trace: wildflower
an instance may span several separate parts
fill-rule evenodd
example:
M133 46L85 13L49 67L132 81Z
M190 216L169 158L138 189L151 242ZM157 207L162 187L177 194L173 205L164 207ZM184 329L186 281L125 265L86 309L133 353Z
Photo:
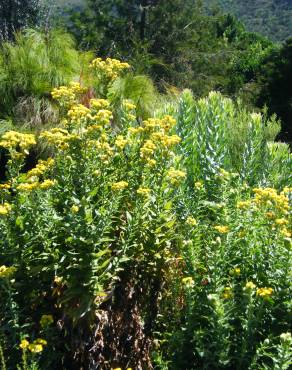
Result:
M193 285L194 283L193 278L191 277L186 277L182 279L182 283L188 286Z
M236 275L234 276L239 276L241 272L241 269L238 267L234 268L234 269L230 271L230 275L232 276Z
M41 344L37 344L31 343L33 344L29 344L28 349L33 353L39 353L43 351L43 346Z
M223 293L223 298L228 299L232 297L233 295L231 287L225 287Z
M17 190L21 191L22 192L30 192L38 188L39 184L38 182L35 182L31 183L23 183L17 186Z
M146 162L149 167L151 167L156 166L154 165L158 162L156 160L152 159L147 159Z
M78 213L79 209L80 208L76 205L72 205L71 210L71 212L75 214Z
M11 187L11 185L7 183L3 183L5 184L0 184L0 190L9 190Z
M54 186L56 184L56 180L53 180L48 179L44 180L44 182L40 183L39 187L41 188L39 189L47 189Z
M287 220L283 218L279 219L277 219L275 220L275 224L280 226L288 224L288 220Z
M266 213L267 218L272 219L276 216L275 215L273 212L270 211Z
M97 177L100 176L101 172L99 170L95 170L93 173L93 175Z
M46 340L41 338L37 338L33 343L35 344L39 344L43 346L47 345L47 341Z
M203 187L203 183L199 181L197 181L197 183L196 181L194 185L195 187L195 188L199 190L200 189Z
M7 149L13 149L15 150L19 148L19 150L28 154L27 150L32 146L36 144L35 135L31 134L26 134L14 131L7 131L2 137L0 142L0 146L1 146Z
M197 224L197 223L196 219L190 216L189 216L186 221L187 224L191 226L196 226Z
M12 266L10 267L8 267L4 265L3 265L1 266L0 267L0 278L9 278L15 273L16 269L16 268Z
M128 142L128 140L124 139L125 138L121 135L118 135L115 141L115 145L121 150L123 150L126 145Z
M256 291L257 296L259 296L263 298L265 298L270 297L273 293L273 288L264 288L266 287L257 289L257 293Z
M166 115L161 121L161 126L165 131L169 131L170 129L176 125L176 121L172 116L168 115Z
M230 230L228 226L223 226L217 225L219 226L215 226L214 229L218 231L219 233L224 234L229 232Z
M2 205L0 205L0 216L4 216L8 214L11 211L12 207L9 203L6 202Z
M147 140L144 144L142 148L140 150L140 154L141 158L146 158L152 155L154 152L156 148L156 146L153 142L152 140Z
M137 194L142 195L146 197L148 197L151 191L152 190L148 188L144 188L140 187L137 189Z
M70 119L75 122L80 123L82 119L88 118L87 117L90 112L90 109L81 104L77 104L77 105L72 106L70 110L69 110L67 114Z
M105 99L91 99L90 102L90 107L95 110L105 109L109 107L110 105L109 101Z
M246 283L245 288L248 290L252 290L256 288L256 285L252 282L250 281Z
M288 333L283 333L280 335L280 339L282 343L287 343L291 344L292 342L292 337L290 332L286 332Z
M24 350L28 348L30 343L26 339L22 339L20 343L19 347Z
M42 315L41 319L40 320L40 324L42 328L45 328L52 324L54 321L53 316L51 315Z
M117 190L122 190L128 187L128 182L124 181L120 181L120 182L113 183L111 187L112 189L112 190L116 191Z
M287 228L284 227L281 231L281 234L286 237L289 238L291 237L291 232L289 232Z
M136 109L136 105L127 100L124 100L123 102L123 106L126 111L132 111Z
M176 170L173 168L171 168L168 172L168 176L170 179L171 184L177 185L175 184L177 184L181 181L186 177L186 173L182 171L178 170Z
M237 204L237 208L240 209L245 209L249 208L249 207L251 203L250 201L239 201Z

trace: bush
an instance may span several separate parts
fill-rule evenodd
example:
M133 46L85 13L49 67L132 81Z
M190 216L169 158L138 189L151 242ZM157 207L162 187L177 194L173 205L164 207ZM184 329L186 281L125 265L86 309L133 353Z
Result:
M39 135L9 131L3 134L0 143L9 156L7 167L7 181L1 185L0 227L2 235L0 246L0 318L0 358L3 368L40 369L78 368L95 369L129 368L192 369L257 369L274 366L284 369L289 367L291 334L287 330L289 319L289 289L288 278L291 238L289 211L292 192L288 185L292 158L287 147L268 143L275 122L267 121L259 115L250 115L216 92L196 102L189 91L183 92L179 105L174 99L163 107L156 106L155 117L142 121L136 111L136 106L129 100L116 100L114 108L104 95L93 98L79 83L73 83L53 89L52 97L59 102L61 121L59 126L43 132ZM110 59L103 61L98 58L91 63L97 89L102 95L109 91L129 65ZM39 141L49 147L53 156L39 161L33 169L24 172L25 157ZM235 147L236 122L242 125L242 147ZM168 111L177 116L178 122L169 115Z

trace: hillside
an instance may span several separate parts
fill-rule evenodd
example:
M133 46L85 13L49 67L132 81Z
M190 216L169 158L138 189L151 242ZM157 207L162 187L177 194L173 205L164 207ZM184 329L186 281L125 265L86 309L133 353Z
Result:
M292 36L292 0L205 0L205 3L209 6L221 8L224 12L229 12L241 19L249 31L260 33L275 41L282 41Z

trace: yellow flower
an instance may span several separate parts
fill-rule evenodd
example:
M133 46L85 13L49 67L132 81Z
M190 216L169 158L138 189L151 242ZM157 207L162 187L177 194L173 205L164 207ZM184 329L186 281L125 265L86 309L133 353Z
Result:
M115 145L121 150L123 150L126 145L128 142L129 141L125 139L122 135L118 135L115 141Z
M19 347L24 350L28 348L30 343L26 339L22 339L20 343Z
M196 189L200 189L203 188L203 183L201 181L197 181L197 183L196 181L194 185Z
M288 224L288 220L287 220L283 218L279 219L276 219L275 222L276 225L280 225L280 226Z
M76 214L77 212L78 214L79 209L80 208L76 205L72 205L71 210L71 212Z
M39 189L47 189L54 186L55 184L56 186L56 180L53 180L47 179L45 180L43 181L45 182L40 183L39 187L41 188Z
M0 184L0 190L9 190L11 187L11 185L7 183L3 184Z
M128 187L128 182L124 181L120 181L120 182L113 183L111 187L113 191L114 190L115 191L122 190Z
M16 268L12 266L10 267L8 267L4 265L3 265L1 266L0 267L0 278L9 278L15 273L16 269Z
M237 204L237 208L240 209L246 209L250 207L251 203L251 201L239 201Z
M228 226L223 226L217 225L219 226L215 226L214 229L218 231L219 233L224 234L229 232L230 230Z
M41 344L37 344L31 343L33 344L29 344L28 349L33 353L39 353L43 351L43 346Z
M42 328L45 328L50 325L54 322L53 316L51 315L42 315L41 319L40 320L40 324Z
M38 188L39 184L38 182L34 182L32 183L23 183L17 186L17 190L25 192L30 192Z
M291 233L290 230L289 232L287 228L283 228L281 231L281 234L286 237L289 238L291 237Z
M182 283L188 286L190 286L194 284L193 278L191 277L186 277L182 279Z
M13 149L15 150L19 148L24 153L28 154L27 149L28 151L28 148L36 144L35 135L31 134L24 134L19 132L13 131L8 131L2 136L2 140L0 142L0 146L1 146L7 149Z
M1 215L5 216L6 215L11 211L12 207L9 203L6 202L2 205L0 205L0 217Z
M233 276L235 276L233 275L239 276L241 272L241 269L238 267L235 268L230 271L230 275Z
M152 140L148 140L144 143L143 147L140 150L140 154L141 158L147 158L153 154L156 148L156 146L153 142Z
M246 283L245 288L249 290L252 290L256 288L256 285L252 282L250 281Z
M96 110L105 109L109 107L110 105L109 101L105 99L91 99L90 102L90 106L91 108Z
M189 216L186 221L187 224L191 226L196 226L197 224L197 222L195 218Z
M257 289L257 293L256 291L257 296L264 297L262 298L270 297L273 293L273 288L269 288L263 287L265 288L261 288Z
M46 340L41 338L37 338L33 343L35 344L39 344L43 346L47 345L47 341Z
M223 293L223 298L228 299L232 297L233 295L231 287L225 287Z
M124 100L123 102L123 106L126 111L132 111L136 109L136 105L127 100Z
M137 194L142 195L146 197L148 197L151 191L152 190L148 188L144 188L140 187L137 189Z
M182 181L186 176L186 173L182 171L178 170L173 169L175 168L170 168L170 170L168 172L168 176L170 179L171 184L173 184L175 185Z

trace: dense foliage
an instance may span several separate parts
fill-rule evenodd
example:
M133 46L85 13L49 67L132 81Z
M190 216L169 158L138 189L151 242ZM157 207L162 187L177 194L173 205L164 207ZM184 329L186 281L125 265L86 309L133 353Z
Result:
M291 0L205 0L206 6L218 6L223 10L236 16L246 25L247 29L253 32L257 32L266 36L275 41L283 41L292 35L292 4Z
M287 145L272 142L279 129L277 121L248 111L216 92L211 92L207 98L196 100L188 89L177 97L158 101L152 107L152 118L143 119L130 100L110 100L116 85L130 73L130 65L114 59L97 59L90 64L92 87L85 87L76 82L52 89L52 98L59 103L60 126L35 134L8 131L2 136L0 144L8 156L6 181L1 184L0 301L0 358L3 369L110 369L116 368L149 369L288 369L291 363L291 335L289 328L290 297L289 272L291 260L291 175L292 159ZM50 156L42 159L27 172L24 167L27 154L39 142L45 142L50 149Z

